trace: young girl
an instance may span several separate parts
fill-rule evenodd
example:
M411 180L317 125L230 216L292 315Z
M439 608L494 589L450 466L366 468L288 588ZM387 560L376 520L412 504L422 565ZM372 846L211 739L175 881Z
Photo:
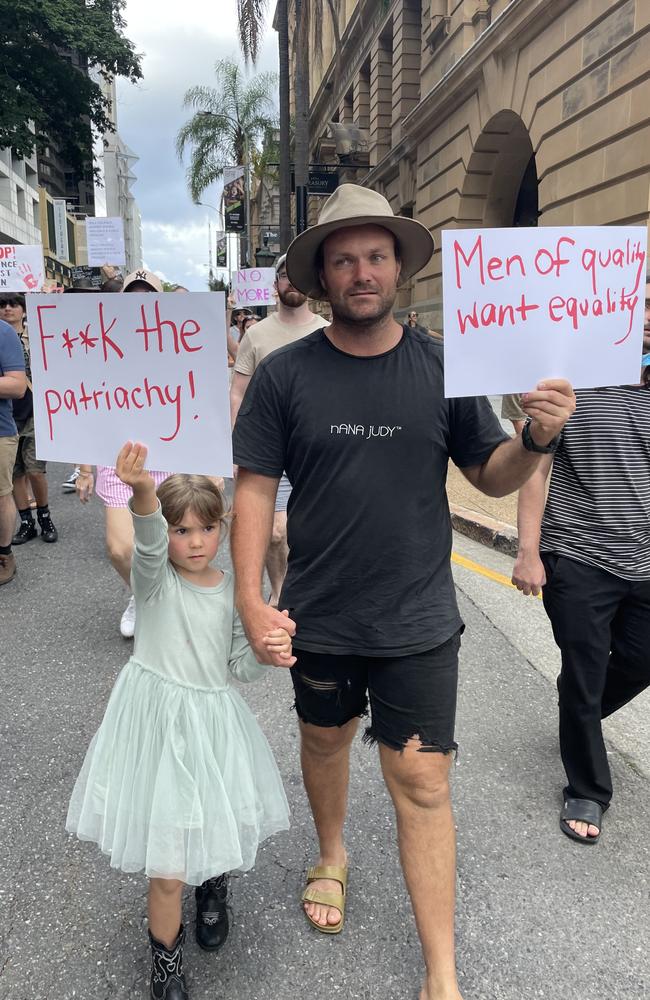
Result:
M143 870L149 877L149 933L152 952L151 997L155 1000L187 1000L182 964L182 895L184 884L196 885L196 939L203 949L215 951L223 945L228 932L226 872L252 868L259 842L288 826L288 806L273 755L251 711L231 683L230 674L243 681L256 680L268 669L257 664L234 608L232 575L210 567L218 547L225 516L222 493L207 476L173 475L156 489L150 473L145 470L146 448L127 441L116 460L117 476L134 491L130 504L136 536L131 578L139 617L133 654L116 681L101 725L90 746L72 795L65 828L83 840L92 840L110 857L111 865L128 873ZM268 650L290 665L293 661L289 633L279 628L264 639Z

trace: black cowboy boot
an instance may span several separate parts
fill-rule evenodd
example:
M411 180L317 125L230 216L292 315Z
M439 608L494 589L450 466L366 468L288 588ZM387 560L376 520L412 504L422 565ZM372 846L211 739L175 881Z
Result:
M182 966L182 948L185 937L184 928L182 924L178 936L170 950L159 942L149 933L152 955L152 967L150 989L151 1000L188 1000L188 994Z
M214 952L220 949L226 941L229 931L229 920L226 903L227 899L228 883L228 876L224 874L206 881L196 888L195 893L197 909L196 926L196 941L203 950Z

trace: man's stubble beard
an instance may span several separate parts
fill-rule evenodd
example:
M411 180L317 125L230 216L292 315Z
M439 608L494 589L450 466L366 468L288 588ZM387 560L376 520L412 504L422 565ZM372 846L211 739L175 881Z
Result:
M330 305L334 322L338 320L348 326L352 326L358 329L361 334L374 327L392 313L397 294L396 290L392 296L380 296L380 303L377 312L369 316L360 317L346 308L342 302L334 302L330 300Z

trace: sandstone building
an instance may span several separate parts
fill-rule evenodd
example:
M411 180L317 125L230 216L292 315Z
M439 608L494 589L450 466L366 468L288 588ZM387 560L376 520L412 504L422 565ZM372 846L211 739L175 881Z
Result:
M311 162L338 163L340 180L356 180L384 192L396 212L415 217L431 229L438 249L429 267L399 294L401 310L415 303L422 318L435 328L442 326L440 232L444 228L539 225L647 224L650 207L650 2L646 0L337 0L339 49L327 10L311 46ZM322 202L313 197L309 208L312 222Z

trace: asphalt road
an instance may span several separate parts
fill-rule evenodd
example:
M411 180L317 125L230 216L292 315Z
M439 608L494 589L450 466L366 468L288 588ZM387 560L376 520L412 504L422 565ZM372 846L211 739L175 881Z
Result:
M459 757L453 780L458 836L458 960L464 1000L525 1000L573 997L589 1000L650 999L650 752L649 699L640 699L607 730L616 791L599 846L575 846L557 829L562 773L557 747L554 678L557 658L542 607L471 569L455 569L467 631L463 643L458 727ZM92 845L76 843L63 830L68 797L89 741L100 720L112 684L130 649L117 630L126 594L104 556L101 505L82 510L74 497L58 494L63 469L51 467L52 511L62 538L56 546L34 541L17 551L19 576L0 592L0 654L3 684L0 705L0 1000L104 1000L147 996L146 879L115 872ZM277 755L293 812L292 829L265 845L252 872L233 880L234 927L227 947L216 959L202 954L190 939L186 961L192 1000L288 1000L294 998L362 1000L416 1000L423 972L417 939L397 860L394 821L374 752L355 743L348 837L352 873L346 927L338 939L317 934L303 919L298 902L304 871L315 855L312 832L298 767L296 726L288 675L278 672L244 690ZM508 570L507 559L457 538L459 552L502 573ZM188 892L185 919L192 925L192 900Z

